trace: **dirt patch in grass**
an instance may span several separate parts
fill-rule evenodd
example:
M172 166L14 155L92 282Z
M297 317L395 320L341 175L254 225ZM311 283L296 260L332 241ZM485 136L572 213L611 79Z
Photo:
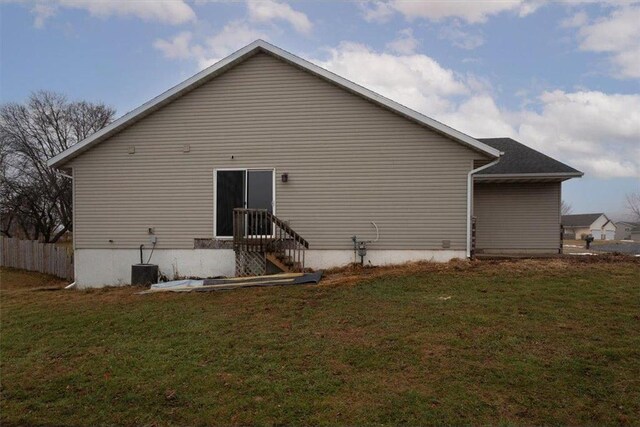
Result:
M637 265L640 269L640 258L627 256L622 254L605 254L595 257L573 257L569 256L545 259L504 259L466 260L454 259L445 263L438 263L422 261L389 266L374 267L352 264L348 266L326 270L321 283L326 286L357 284L363 281L376 278L437 273L503 274L544 273L560 273L586 265Z

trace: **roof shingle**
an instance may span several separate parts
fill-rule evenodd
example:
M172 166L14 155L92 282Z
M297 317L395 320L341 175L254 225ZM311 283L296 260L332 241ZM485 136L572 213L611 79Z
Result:
M482 138L477 140L503 152L504 152L497 164L481 171L476 175L513 174L572 174L575 176L582 176L581 172L559 161L552 158L510 138Z
M589 213L587 214L583 214L563 215L561 218L561 222L562 226L567 227L588 227L601 216L604 214L602 213Z

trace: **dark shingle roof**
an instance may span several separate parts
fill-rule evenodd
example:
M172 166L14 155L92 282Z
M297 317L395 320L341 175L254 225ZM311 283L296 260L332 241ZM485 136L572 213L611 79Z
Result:
M528 147L510 138L484 138L477 140L483 143L504 152L500 159L499 163L482 171L478 172L478 175L508 174L574 174L578 176L582 174L580 171Z
M585 214L563 215L561 218L561 222L564 227L588 227L604 213L588 213L590 214Z

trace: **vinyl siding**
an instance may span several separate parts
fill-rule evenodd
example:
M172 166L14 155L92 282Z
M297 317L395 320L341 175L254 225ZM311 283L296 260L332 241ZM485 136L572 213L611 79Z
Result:
M518 183L482 184L476 183L474 189L474 214L476 218L476 247L479 252L513 252L518 251L527 252L531 251L557 253L560 243L560 199L561 183Z
M474 161L485 157L454 141L266 54L258 54L150 115L71 161L75 180L75 238L77 248L133 248L148 241L147 228L154 226L160 248L193 248L193 238L213 238L213 170L219 168L276 168L276 215L285 220L308 241L313 249L349 249L353 234L363 238L374 238L373 220L380 226L380 241L374 246L379 249L441 249L443 240L451 240L451 249L465 249L466 176ZM282 183L279 176L284 172L289 172L289 182ZM184 144L190 144L190 152L183 152ZM135 154L129 154L129 147L135 147Z

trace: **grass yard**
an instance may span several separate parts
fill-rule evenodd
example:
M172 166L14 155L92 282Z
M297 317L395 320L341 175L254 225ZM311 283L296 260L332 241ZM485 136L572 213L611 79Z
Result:
M136 295L136 288L77 291L59 290L64 283L43 275L13 270L1 270L0 306L1 312L1 425L34 424L64 425L341 424L640 424L640 260L620 257L589 259L458 262L443 264L420 264L388 269L348 270L331 274L318 286L247 289L214 293Z

